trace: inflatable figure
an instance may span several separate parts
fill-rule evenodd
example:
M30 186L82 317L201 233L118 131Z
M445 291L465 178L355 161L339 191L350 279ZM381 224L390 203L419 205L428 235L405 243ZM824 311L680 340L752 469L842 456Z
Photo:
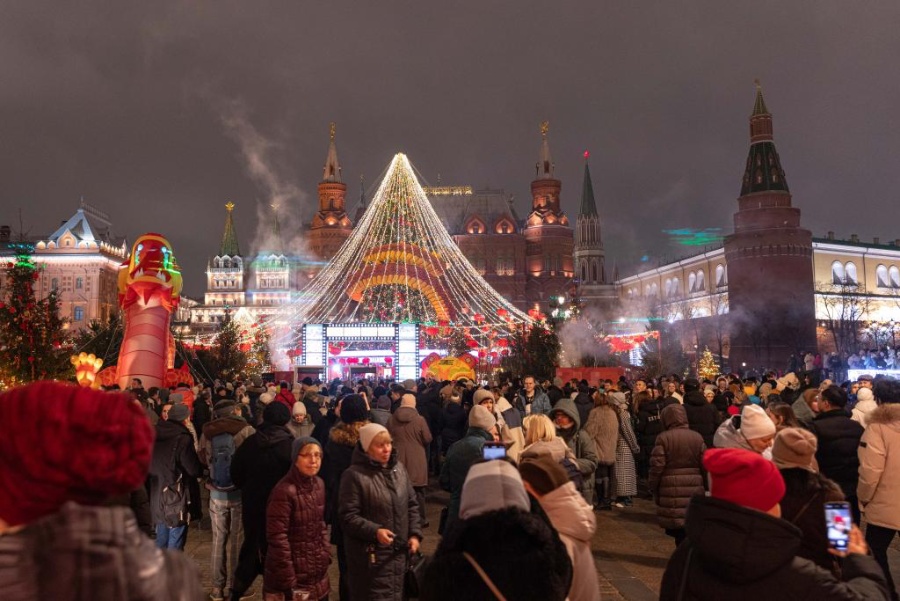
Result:
M134 243L131 256L120 268L118 280L119 303L125 314L125 329L117 367L117 382L122 389L129 386L133 378L141 378L144 388L165 386L167 371L174 367L174 341L170 329L171 316L179 304L182 287L182 277L169 242L159 234L148 233L139 237Z

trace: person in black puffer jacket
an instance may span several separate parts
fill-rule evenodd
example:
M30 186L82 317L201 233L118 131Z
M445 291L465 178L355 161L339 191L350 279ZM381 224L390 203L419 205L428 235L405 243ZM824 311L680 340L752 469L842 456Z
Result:
M263 411L263 421L258 427L255 434L248 437L236 450L232 460L231 475L234 483L242 492L242 519L244 531L244 539L239 554L233 582L232 599L239 599L252 585L257 576L263 572L266 549L266 508L269 495L279 481L291 467L291 449L294 438L286 426L291 417L290 412L282 403L271 403Z
M468 416L461 404L461 396L457 393L453 393L443 410L442 427L440 439L442 455L446 457L449 447L464 437L468 426Z
M657 436L665 429L661 417L662 408L678 402L673 397L660 397L653 400L647 392L641 392L637 401L638 408L635 432L638 438L640 449L637 465L638 477L646 479L649 472L649 461L652 450L655 445Z
M833 385L820 392L819 413L813 420L812 429L818 440L818 447L816 457L821 473L828 478L835 481L841 488L850 505L854 523L860 524L860 512L857 497L857 487L859 475L859 462L858 451L860 440L865 430L858 422L852 420L846 411L847 395L839 386Z
M691 430L699 433L703 438L707 448L712 448L714 435L720 423L719 413L714 404L708 402L703 392L699 391L699 382L693 378L687 378L684 383L685 392L684 401L684 408L686 412L688 424Z

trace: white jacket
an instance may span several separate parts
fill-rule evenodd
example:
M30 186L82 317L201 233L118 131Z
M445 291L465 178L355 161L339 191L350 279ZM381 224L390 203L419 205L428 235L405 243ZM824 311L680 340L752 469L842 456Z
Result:
M857 402L852 411L851 419L858 422L866 429L869 416L877 407L876 401L872 400L866 400Z
M600 594L596 566L591 550L591 540L596 529L596 519L592 507L586 502L572 482L568 482L540 498L540 504L566 547L573 566L573 578L568 597L568 601L600 601Z
M869 523L896 530L900 529L900 404L890 403L878 407L869 417L869 425L861 438L858 454L860 465L857 491L860 507Z

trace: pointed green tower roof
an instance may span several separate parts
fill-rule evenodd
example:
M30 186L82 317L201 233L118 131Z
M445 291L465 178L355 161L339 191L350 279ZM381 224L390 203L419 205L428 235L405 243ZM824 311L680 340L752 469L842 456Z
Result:
M233 220L233 215L234 203L228 202L225 206L227 211L225 227L222 243L219 256L230 256L228 257L240 256L240 250Z
M768 110L766 106L761 87L761 82L757 78L754 82L756 86L756 97L754 106L752 116L765 115L769 114Z
M593 190L588 161L589 155L589 151L584 151L584 159L585 163L582 196L581 204L579 212L579 216L597 216L598 214L596 207Z

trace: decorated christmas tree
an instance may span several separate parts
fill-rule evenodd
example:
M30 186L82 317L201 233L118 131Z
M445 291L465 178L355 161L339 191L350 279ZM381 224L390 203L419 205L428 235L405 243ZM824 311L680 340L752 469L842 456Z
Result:
M269 333L264 323L258 323L251 325L250 340L250 348L247 354L247 360L244 373L249 376L259 376L263 373L271 371L271 356L269 346Z
M7 387L40 379L49 379L63 376L70 368L67 352L63 347L66 340L64 327L65 321L59 314L59 303L55 290L43 299L37 298L34 287L39 277L39 269L31 259L31 244L17 243L12 246L16 254L14 260L8 263L0 308L0 389Z
M477 328L479 332L498 327L507 328L532 320L493 289L471 265L447 232L422 189L406 156L398 153L393 159L376 194L356 228L332 260L302 292L300 301L286 317L292 323L410 322L456 328L463 327Z
M720 366L716 363L713 355L707 347L704 347L704 350L698 362L698 373L701 379L706 379L712 381L714 381L719 372Z

